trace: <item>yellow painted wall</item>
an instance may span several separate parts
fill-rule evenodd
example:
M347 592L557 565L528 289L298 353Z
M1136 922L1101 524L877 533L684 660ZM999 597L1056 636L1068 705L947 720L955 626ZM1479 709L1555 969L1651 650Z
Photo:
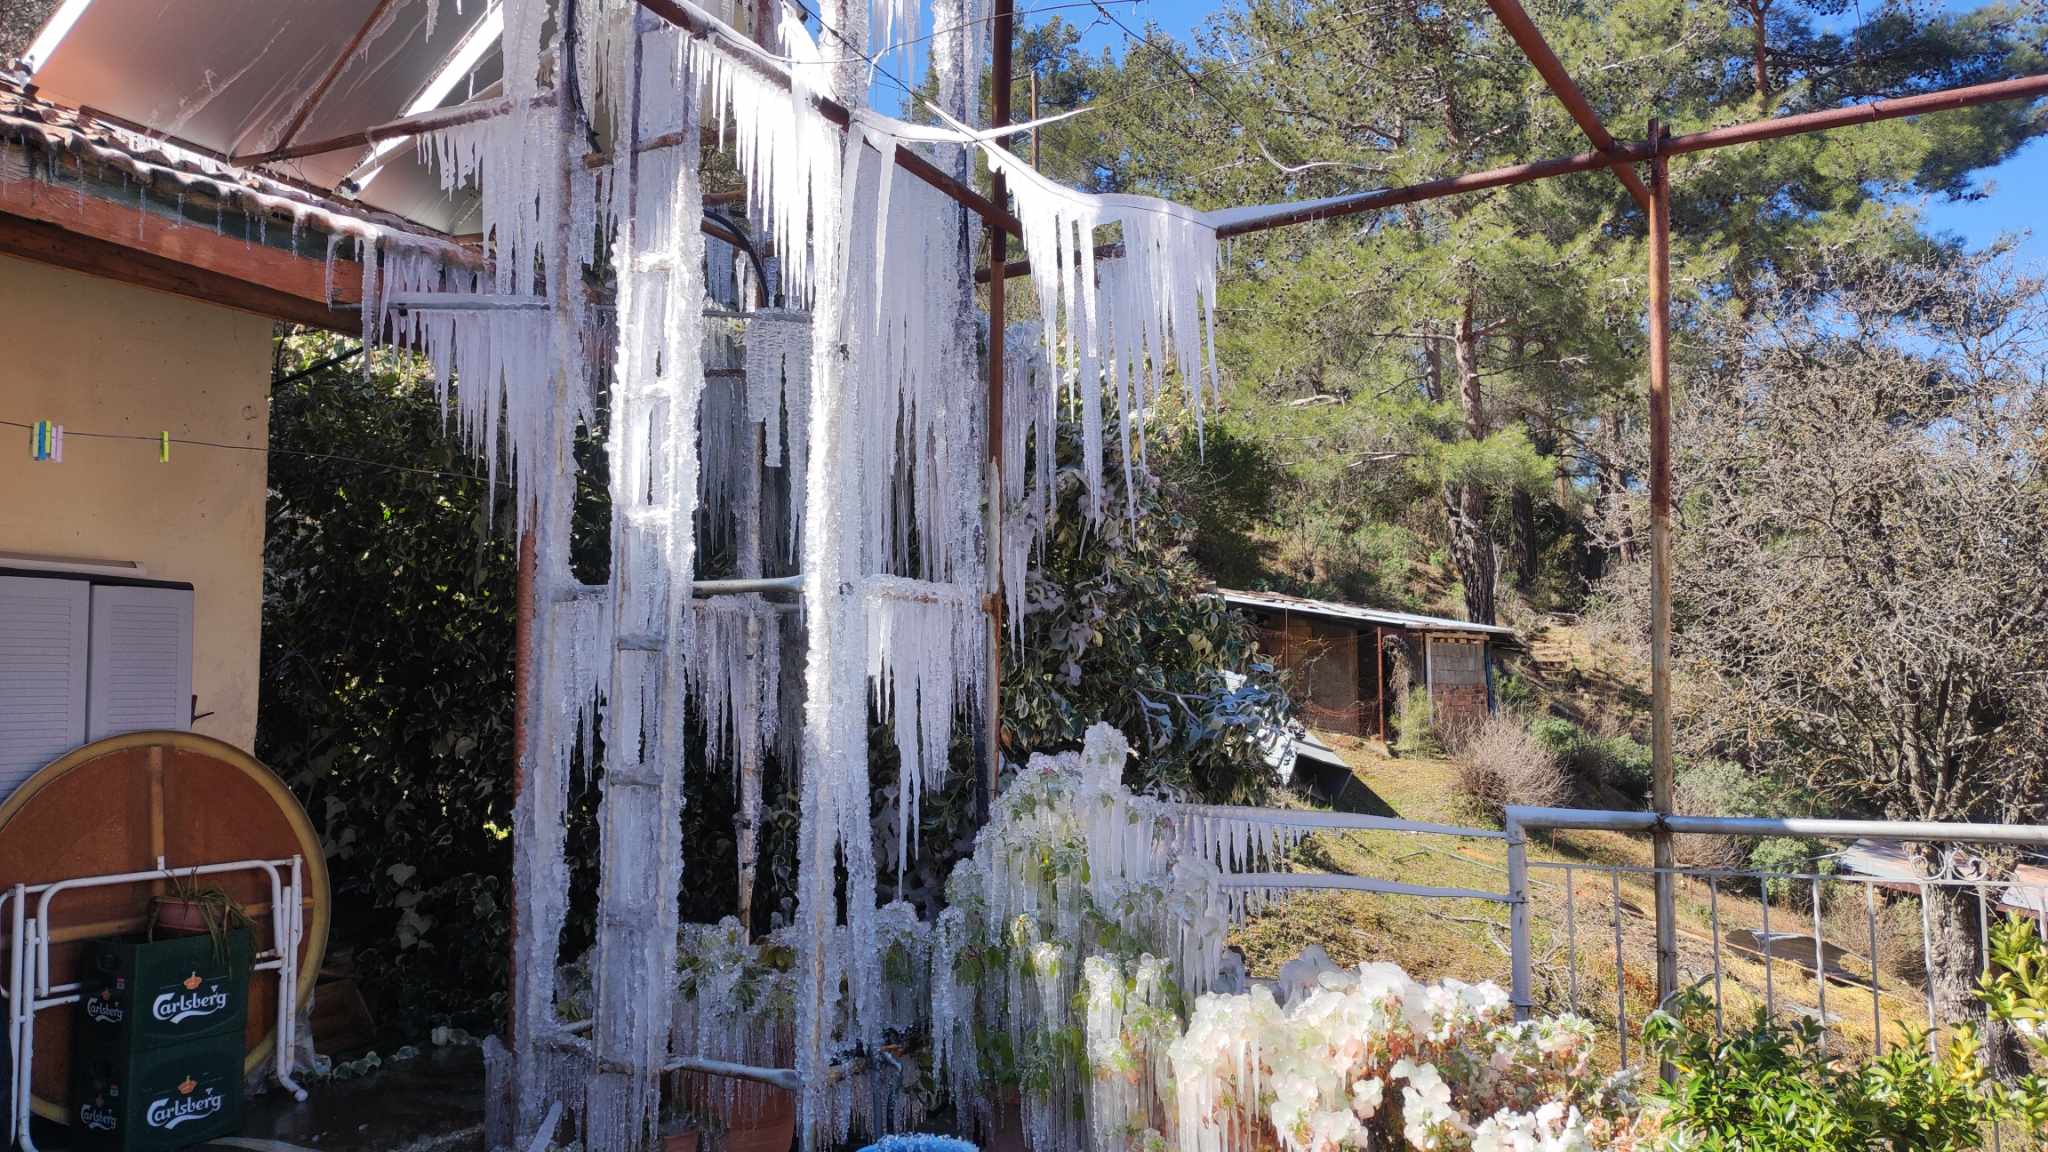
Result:
M169 464L159 463L154 442L87 439L79 431L193 439L260 449L267 445L271 320L60 268L0 256L0 419L25 423L45 418L67 427L63 463L32 462L26 430L0 425L0 551L138 561L149 578L190 583L194 589L193 689L202 718L194 730L252 750L257 708L266 468L264 453L173 444Z

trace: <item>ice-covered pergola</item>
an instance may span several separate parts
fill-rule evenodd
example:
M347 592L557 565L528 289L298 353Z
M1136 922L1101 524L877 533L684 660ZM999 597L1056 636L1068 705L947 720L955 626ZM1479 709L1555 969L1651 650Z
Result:
M982 804L995 800L999 645L1023 613L1021 573L1053 512L1052 439L1062 390L1080 415L1090 517L1124 513L1101 502L1104 461L1141 462L1144 412L1176 364L1198 418L1216 383L1212 315L1222 238L1573 173L1610 170L1648 217L1655 807L1670 811L1669 156L2048 92L2044 75L1671 136L1654 125L1640 143L1611 136L1516 0L1488 3L1593 146L1582 154L1319 200L1202 212L1151 197L1089 195L1056 186L1008 151L1012 0L831 1L808 23L763 1L712 11L686 0L479 0L436 33L441 0L256 6L248 22L208 21L178 48L205 79L190 91L136 71L156 53L120 17L134 0L64 0L20 66L15 89L156 140L178 180L213 180L326 238L329 306L342 262L364 340L424 352L468 434L517 484L520 546L514 991L508 1047L493 1061L510 1130L523 1141L569 1112L588 1147L638 1149L652 1140L664 1074L685 1070L797 1089L807 1142L844 1134L844 1087L893 1019L875 942L902 929L900 906L876 907L877 871L904 867L921 792L943 782L955 721L978 717ZM800 767L795 1041L784 1059L733 1060L688 1043L676 983L686 709L706 718L707 760L739 775L741 900L751 891L763 751L778 740ZM604 758L598 922L589 1020L560 1019L557 945L567 913L566 812L572 771L591 768L600 730ZM870 52L930 19L938 128L895 120L867 106ZM568 561L578 429L604 433L612 510L609 582L582 584ZM874 859L867 726L871 704L890 726L899 764L896 861ZM699 157L714 139L743 175L746 227L708 211ZM977 308L977 281L999 319L1008 278L1029 275L1042 320L1008 332ZM734 577L698 580L700 532L736 525ZM1658 872L1659 987L1676 986L1670 872ZM1256 858L1275 845L1217 816L1211 856ZM933 1048L969 1042L945 988L932 989ZM1136 840L1104 856L1122 875L1157 878ZM803 662L800 716L780 686L784 650ZM216 103L253 69L260 97ZM996 77L986 118L977 98L986 55ZM977 153L993 176L986 195L970 181ZM404 104L376 115L380 91L403 90ZM942 919L928 947L958 938Z

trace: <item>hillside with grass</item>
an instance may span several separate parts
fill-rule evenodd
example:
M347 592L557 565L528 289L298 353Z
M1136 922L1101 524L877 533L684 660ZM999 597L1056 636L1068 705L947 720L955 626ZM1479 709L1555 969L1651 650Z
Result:
M1886 1047L1905 1041L1908 1027L1926 1022L1918 904L1839 879L1778 883L1767 904L1755 879L1681 880L1677 893L1681 980L1721 999L1729 1026L1745 1025L1768 998L1780 1016L1822 1020L1832 1042L1868 1052L1881 1032ZM1648 836L1570 831L1530 844L1535 998L1539 1012L1576 1011L1601 1025L1602 1057L1615 1062L1641 1060L1640 1028L1655 1005L1654 897ZM1482 899L1432 899L1335 891L1299 893L1249 918L1234 938L1255 978L1270 978L1309 945L1320 946L1339 966L1389 959L1414 972L1509 984L1508 907ZM1500 722L1526 734L1520 752L1553 765L1566 804L1640 809L1649 753L1632 735L1642 696L1621 655L1604 649L1567 621L1550 620L1534 632L1533 653L1511 671L1519 690ZM1499 831L1497 766L1412 740L1405 750L1325 731L1317 734L1349 763L1349 775L1326 774L1292 791L1288 803ZM1313 834L1288 855L1286 868L1488 892L1506 892L1504 840L1374 831ZM1690 865L1747 867L1758 845L1725 844L1694 837L1680 841L1681 860ZM1815 976L1813 891L1819 888L1825 981ZM1793 870L1832 869L1824 860L1784 860ZM1766 938L1775 938L1775 959L1765 959Z

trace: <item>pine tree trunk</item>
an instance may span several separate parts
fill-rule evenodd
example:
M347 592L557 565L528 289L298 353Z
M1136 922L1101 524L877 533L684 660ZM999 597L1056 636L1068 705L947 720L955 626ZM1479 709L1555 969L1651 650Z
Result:
M1514 527L1515 583L1517 589L1525 592L1533 586L1539 569L1540 552L1534 498L1527 492L1517 487L1511 496Z
M1482 485L1468 480L1446 484L1445 501L1450 530L1450 553L1463 585L1468 620L1491 625L1496 619L1497 555L1487 528L1487 494ZM1459 395L1467 437L1476 442L1485 439L1487 428L1480 372L1480 351L1474 323L1475 300L1467 293L1453 344L1459 376Z

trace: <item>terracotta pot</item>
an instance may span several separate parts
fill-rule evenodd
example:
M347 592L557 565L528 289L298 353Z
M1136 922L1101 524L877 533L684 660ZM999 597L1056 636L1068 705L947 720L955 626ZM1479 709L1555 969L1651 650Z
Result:
M662 1148L663 1152L698 1152L700 1141L700 1133L693 1129L687 1131L671 1134L664 1138Z
M157 901L154 910L154 930L156 934L168 936L198 936L211 934L211 927L207 919L205 907L198 902L175 898L162 898Z

